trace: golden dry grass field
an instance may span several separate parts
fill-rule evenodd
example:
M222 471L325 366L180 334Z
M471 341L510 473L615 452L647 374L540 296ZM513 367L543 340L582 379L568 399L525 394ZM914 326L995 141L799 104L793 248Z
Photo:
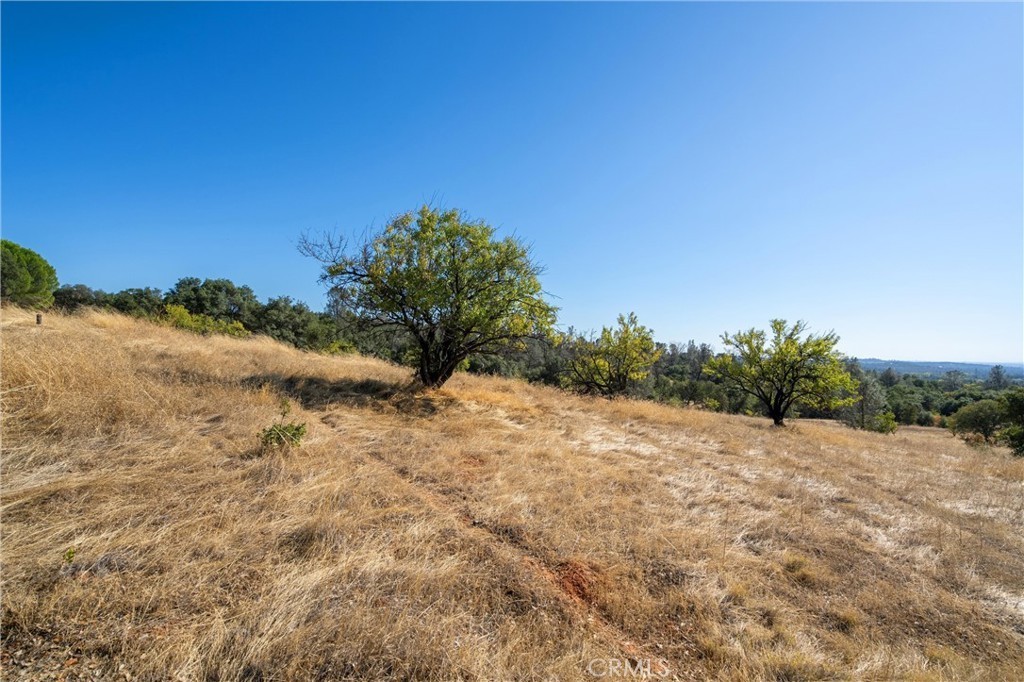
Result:
M205 338L110 314L48 315L41 329L25 311L7 309L2 318L2 675L4 679L234 680L379 679L438 680L593 680L639 670L653 679L794 680L1018 680L1024 668L1024 463L1001 448L971 448L938 429L901 429L895 436L861 433L828 423L799 422L780 431L766 421L629 401L586 399L512 380L458 375L440 392L414 393L407 370L361 356L317 357L265 339ZM256 434L276 421L281 397L292 399L292 418L310 426L304 445L288 452L262 451Z

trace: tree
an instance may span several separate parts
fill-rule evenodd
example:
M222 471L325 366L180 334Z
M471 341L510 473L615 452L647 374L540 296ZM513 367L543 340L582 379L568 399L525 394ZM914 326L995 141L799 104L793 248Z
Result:
M338 352L352 348L352 344L343 339L339 326L330 315L314 312L303 302L293 302L290 297L284 296L271 299L255 313L250 331L259 334L263 334L280 341L291 344L301 349L322 352Z
M887 367L879 377L880 383L886 388L891 388L895 386L901 381L899 376L892 367Z
M226 322L239 322L247 328L252 325L254 316L261 306L260 302L251 288L247 286L238 286L228 279L211 279L201 280L195 277L181 278L167 293L164 299L165 304L180 305L193 315L202 315Z
M95 291L83 284L77 284L75 285L63 285L54 292L54 305L63 310L70 312L84 306L97 306L106 295L103 291Z
M1000 396L1004 426L999 435L1000 439L1009 446L1015 456L1024 457L1024 388L1016 388Z
M985 385L988 388L996 390L1002 390L1010 386L1010 381L1006 374L1005 369L1002 365L996 365L991 368Z
M833 332L799 338L808 327L806 323L799 321L790 327L785 320L771 320L772 337L770 345L765 331L753 329L721 336L727 352L710 360L707 365L708 372L758 399L764 406L776 426L783 426L786 415L796 403L822 409L832 409L856 403L857 383L843 367L842 357L835 349L840 338Z
M943 390L952 392L962 389L969 379L968 375L964 372L957 370L946 371L941 380Z
M846 369L858 384L856 392L857 401L853 404L839 408L835 415L839 420L848 425L857 428L888 433L896 430L896 422L894 414L889 410L885 391L880 381L873 376L864 372L860 365L855 359L846 363Z
M110 308L125 314L140 317L155 317L164 313L165 306L161 292L158 288L145 287L147 288L129 288L113 294L106 294L102 296L102 304Z
M596 340L578 337L571 340L569 370L571 384L583 391L608 396L625 394L634 390L649 374L652 366L662 354L663 350L654 343L652 330L640 325L636 315L632 312L627 316L619 315L617 329L604 327Z
M951 428L954 433L967 439L974 434L980 435L987 442L992 442L1004 418L1003 406L998 401L990 399L984 399L965 406L956 412L951 419Z
M54 268L39 254L8 240L0 240L0 297L3 301L25 306L45 308L50 307L54 301L54 292L58 287L58 279Z
M368 236L358 248L346 249L346 243L328 235L320 243L303 236L299 251L326 264L321 280L331 285L330 293L341 309L351 312L367 326L407 332L414 339L413 354L419 380L427 387L441 387L470 355L495 354L508 345L520 345L525 337L548 334L553 327L556 309L545 301L539 279L543 269L531 260L528 248L512 236L497 241L492 227L483 221L470 221L461 210L441 210L425 206L416 213L409 212L392 219L380 233Z

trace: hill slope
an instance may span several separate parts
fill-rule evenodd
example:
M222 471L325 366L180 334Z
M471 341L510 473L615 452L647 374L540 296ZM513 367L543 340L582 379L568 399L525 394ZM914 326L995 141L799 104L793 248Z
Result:
M635 402L591 400L511 381L458 375L444 390L420 395L404 389L407 371L372 359L309 355L264 339L203 338L108 314L48 318L40 329L20 310L3 312L3 675L170 679L589 679L608 670L608 659L631 660L679 679L809 679L846 677L882 679L1012 679L1024 664L1024 464L1000 449L973 450L942 431L905 429L893 436L853 432L830 424L801 422L783 431L765 421ZM307 442L289 453L259 453L255 434L275 421L282 395L296 403L290 418L309 423Z

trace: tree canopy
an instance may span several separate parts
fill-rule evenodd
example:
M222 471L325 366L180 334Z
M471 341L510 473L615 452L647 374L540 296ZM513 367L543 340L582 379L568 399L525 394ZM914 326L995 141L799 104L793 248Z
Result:
M193 314L205 315L215 319L239 322L248 327L253 327L254 316L261 306L260 302L251 288L243 285L239 286L227 279L209 279L201 280L196 277L186 277L181 279L164 295L164 303L169 304L180 305Z
M1000 434L1000 439L1011 448L1014 455L1019 456L1024 456L1024 388L1015 388L1003 395L1001 399L1004 427Z
M710 360L707 365L708 372L757 398L764 406L775 425L781 426L793 405L800 404L821 409L831 409L854 404L857 400L857 383L844 368L842 356L835 350L839 337L833 332L800 338L809 327L802 320L789 327L784 319L771 320L771 340L764 331L752 329L722 336L726 352Z
M968 437L974 434L982 437L985 442L994 442L996 434L1004 419L1004 408L999 401L991 399L984 399L964 406L953 415L951 421L951 429L954 433L963 437Z
M404 330L414 339L413 353L419 379L427 387L442 386L469 356L493 354L510 344L519 344L526 337L548 334L553 327L556 309L544 300L539 277L543 269L531 259L528 248L514 237L495 239L494 228L483 221L472 221L458 209L444 210L424 206L417 213L409 212L392 219L380 233L370 235L353 249L329 235L319 242L304 236L299 250L325 263L322 280L329 284L338 309L349 311L369 326Z
M889 409L885 390L881 382L875 377L865 372L857 360L849 360L846 364L846 370L857 383L856 395L858 399L854 404L841 407L837 409L834 416L840 421L855 428L887 433L895 432L897 425L894 414Z
M8 240L1 240L0 245L0 296L4 301L29 307L50 307L54 301L54 292L59 285L55 269L39 254Z
M652 330L639 324L636 314L631 312L628 316L619 314L617 328L604 327L597 339L580 337L571 340L569 369L570 383L584 392L608 396L628 394L649 375L652 366L664 352L655 343Z

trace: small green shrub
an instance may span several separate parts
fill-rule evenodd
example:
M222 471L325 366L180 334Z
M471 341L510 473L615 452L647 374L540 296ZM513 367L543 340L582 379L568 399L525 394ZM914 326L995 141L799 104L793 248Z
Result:
M237 321L228 322L216 319L206 315L189 313L187 309L180 305L168 303L165 307L165 319L170 326L205 335L216 333L240 337L248 336L250 334L241 323Z
M898 426L895 416L892 412L887 411L877 416L874 420L872 426L872 430L881 433L893 433L897 430Z
M259 435L260 444L264 448L288 448L301 446L301 442L307 431L306 423L290 422L286 423L284 420L291 410L290 402L286 399L281 400L281 416L280 421L261 431Z
M346 340L336 340L324 345L311 348L316 352L328 355L339 355L353 353L357 350L354 344Z
M286 424L275 424L262 431L260 435L261 444L265 446L297 446L301 445L301 440L306 435L307 428L305 423L290 423Z

